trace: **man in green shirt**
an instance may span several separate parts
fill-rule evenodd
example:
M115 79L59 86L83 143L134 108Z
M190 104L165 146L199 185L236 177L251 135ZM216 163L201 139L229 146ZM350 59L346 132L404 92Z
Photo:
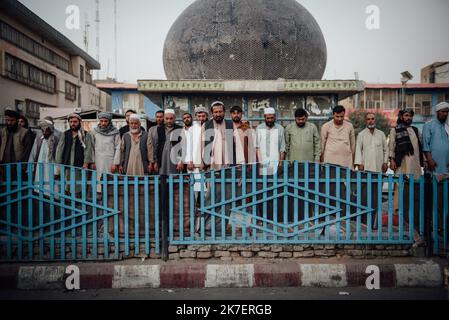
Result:
M286 145L287 161L299 161L320 162L321 147L320 136L317 128L314 124L307 122L308 118L308 112L302 108L295 110L295 122L288 125L285 131Z

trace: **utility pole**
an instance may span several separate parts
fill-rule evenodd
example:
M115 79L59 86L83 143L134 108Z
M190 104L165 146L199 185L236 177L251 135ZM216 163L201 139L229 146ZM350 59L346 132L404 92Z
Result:
M90 25L88 19L88 15L86 12L85 17L84 35L84 44L85 50L88 54L89 46L89 29Z
M117 48L118 44L117 39L117 0L114 0L114 80L118 81L117 80L118 76L118 72L117 70L118 66L117 59Z
M99 63L100 59L100 7L99 0L96 0L96 20L95 18L96 26L96 49L97 53L96 58ZM100 77L100 70L97 70L96 73L96 75L97 81Z

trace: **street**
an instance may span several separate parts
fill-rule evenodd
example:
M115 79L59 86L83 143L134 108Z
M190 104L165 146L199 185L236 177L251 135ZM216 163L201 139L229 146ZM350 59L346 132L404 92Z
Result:
M0 300L44 300L48 299L53 300L199 300L278 300L449 300L449 294L448 289L442 288L386 288L378 290L368 290L362 287L350 288L317 288L290 287L286 288L219 288L197 289L117 289L81 290L76 292L62 291L30 291L8 290L0 291Z

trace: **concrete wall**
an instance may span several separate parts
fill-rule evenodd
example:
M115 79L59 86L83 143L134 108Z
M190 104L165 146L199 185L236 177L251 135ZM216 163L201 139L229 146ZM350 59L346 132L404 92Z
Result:
M446 64L439 67L435 68L435 83L449 83L449 63Z

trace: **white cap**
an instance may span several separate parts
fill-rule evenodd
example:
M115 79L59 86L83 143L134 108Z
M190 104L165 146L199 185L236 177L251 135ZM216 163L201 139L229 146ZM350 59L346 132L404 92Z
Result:
M129 121L133 120L137 120L140 121L140 116L137 114L131 114L129 118Z
M268 107L269 108L265 108L264 111L264 115L275 114L275 112L274 108Z
M442 102L438 104L435 107L435 111L437 112L444 109L449 109L449 103L447 102Z
M175 115L175 111L172 109L165 109L164 112L164 114L171 114Z
M224 103L220 101L215 101L211 104L211 108L212 107L216 105L220 105L224 106Z

